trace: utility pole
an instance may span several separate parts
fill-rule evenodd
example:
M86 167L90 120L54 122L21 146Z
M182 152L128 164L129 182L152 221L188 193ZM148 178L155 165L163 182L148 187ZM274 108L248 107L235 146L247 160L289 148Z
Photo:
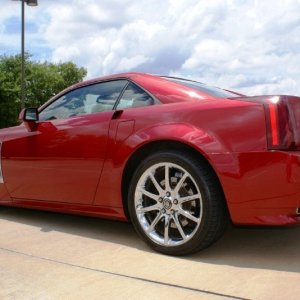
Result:
M35 0L12 0L15 1L21 1L21 108L25 108L25 88L26 90L25 81L25 3L29 6L37 6L39 1Z

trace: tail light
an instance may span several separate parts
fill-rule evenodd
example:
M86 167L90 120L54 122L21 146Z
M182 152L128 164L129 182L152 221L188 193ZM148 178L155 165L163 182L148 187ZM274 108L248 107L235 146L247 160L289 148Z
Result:
M283 101L282 97L276 96L266 99L263 104L265 109L267 132L268 149L287 150L296 150L293 127L292 116L289 109L287 101Z
M300 150L300 97L294 96L256 96L252 97L247 97L231 98L236 100L259 103L264 106L267 132L267 141L268 149L273 150Z

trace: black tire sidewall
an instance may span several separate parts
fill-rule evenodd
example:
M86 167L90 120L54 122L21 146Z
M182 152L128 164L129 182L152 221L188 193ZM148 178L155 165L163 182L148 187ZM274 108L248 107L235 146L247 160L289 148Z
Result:
M209 230L211 230L209 224L208 224L212 214L212 208L213 194L210 187L212 182L208 182L209 178L206 167L199 163L201 162L195 164L195 158L183 152L171 151L160 151L148 157L142 162L140 164L134 173L129 189L128 198L128 206L130 218L136 230L142 239L155 250L164 254L177 255L183 255L198 251L198 249L204 248L208 246L206 241ZM136 186L142 174L153 165L162 162L170 162L178 165L190 173L199 188L202 198L202 217L200 225L192 238L182 245L167 247L156 243L148 237L142 228L137 218L134 201Z

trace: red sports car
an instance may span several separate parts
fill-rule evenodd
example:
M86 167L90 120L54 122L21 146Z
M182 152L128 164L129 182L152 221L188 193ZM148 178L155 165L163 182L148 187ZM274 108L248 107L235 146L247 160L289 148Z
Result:
M281 225L300 223L300 98L292 96L269 96L249 97L230 91L224 90L186 79L137 73L125 73L79 83L63 91L39 108L27 108L20 113L21 126L0 130L0 204L95 216L125 221L130 220L141 237L154 249L167 254L182 255L194 252L209 246L221 236L229 219L236 224Z

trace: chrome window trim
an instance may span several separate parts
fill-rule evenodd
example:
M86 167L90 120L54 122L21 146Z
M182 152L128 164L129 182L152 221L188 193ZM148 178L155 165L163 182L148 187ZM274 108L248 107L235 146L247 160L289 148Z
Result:
M0 142L0 183L4 183L3 173L2 170L2 154L1 156L2 152L1 149L2 151L2 142Z

